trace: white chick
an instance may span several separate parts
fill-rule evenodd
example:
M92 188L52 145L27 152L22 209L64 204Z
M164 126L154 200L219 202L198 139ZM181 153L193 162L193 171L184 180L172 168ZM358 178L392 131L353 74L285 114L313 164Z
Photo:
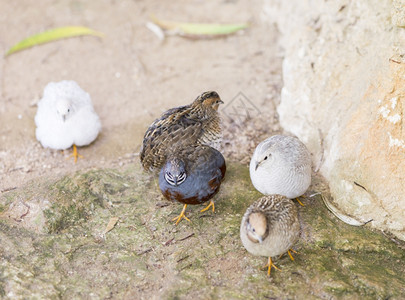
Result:
M58 82L49 82L45 88L42 99L38 102L38 109L35 117L36 131L36 137L43 147L59 150L67 149L73 146L73 156L76 163L78 155L76 146L83 146L88 145L96 139L101 129L101 124L98 116L94 110L91 100L90 95L83 90L75 81L66 80Z

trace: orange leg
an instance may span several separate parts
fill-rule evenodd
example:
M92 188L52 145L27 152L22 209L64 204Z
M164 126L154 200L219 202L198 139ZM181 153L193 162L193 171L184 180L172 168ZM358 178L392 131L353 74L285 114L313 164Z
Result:
M215 212L215 205L213 201L211 199L210 202L205 208L200 211L201 212L207 211L212 205L212 211Z
M269 277L271 272L271 267L273 267L278 270L281 271L281 269L280 269L272 263L272 260L270 256L268 259L268 264L263 267L263 269L267 268L267 273Z
M84 157L77 152L77 148L76 145L73 145L73 153L67 158L74 157L74 162L77 163L77 159L79 158L83 158Z
M291 253L292 252L296 254L298 253L298 252L292 249L289 249L288 252L288 254L291 260L294 261L294 258Z
M291 253L292 252L296 254L298 253L298 252L292 249L289 249L288 252L287 252L291 260L294 261L294 258ZM280 258L284 255L282 253L279 258Z
M190 222L191 222L185 215L185 211L187 207L187 204L185 204L182 211L179 216L172 219L172 221L176 221L176 225L182 220L180 219L184 219L183 218Z
M301 202L299 198L301 197L296 197L298 198L295 198L300 205L304 207L305 205ZM300 196L303 198L305 197Z

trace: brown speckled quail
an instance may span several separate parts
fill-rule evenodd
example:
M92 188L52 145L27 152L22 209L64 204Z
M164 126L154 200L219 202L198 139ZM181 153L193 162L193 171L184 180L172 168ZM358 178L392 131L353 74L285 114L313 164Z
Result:
M142 148L140 154L141 163L145 170L150 171L159 170L165 162L168 154L176 149L182 149L188 145L199 144L204 144L217 148L221 138L221 132L220 119L217 111L219 106L223 102L215 91L203 92L200 96L199 96L189 105L173 108L167 111L150 125L144 136Z
M201 204L205 202L210 201L209 205L201 211L208 210L212 205L212 211L216 210L212 199L219 190L222 181L225 175L226 170L226 166L224 158L220 152L210 146L204 145L193 145L175 152L169 155L167 161L161 170L159 176L159 186L165 198L171 201L177 201L184 204L183 209L179 216L173 219L178 224L182 218L191 221L184 215L188 204Z
M300 226L297 209L292 200L280 195L267 195L254 202L247 210L242 219L240 230L240 236L243 244L247 251L254 255L268 257L268 275L270 276L272 266L277 268L272 262L271 257L281 255L287 252L292 260L293 259L289 251L292 246L298 239L300 232Z

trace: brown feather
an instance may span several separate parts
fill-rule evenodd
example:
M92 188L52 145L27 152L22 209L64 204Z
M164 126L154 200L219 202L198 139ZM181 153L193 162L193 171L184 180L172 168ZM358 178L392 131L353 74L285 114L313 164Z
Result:
M219 105L222 101L216 92L206 92L197 97L190 105L173 108L167 111L150 125L144 136L140 157L141 162L145 170L155 170L161 168L169 154L173 153L189 145L199 144L212 145L221 140L221 132L220 119L217 110Z

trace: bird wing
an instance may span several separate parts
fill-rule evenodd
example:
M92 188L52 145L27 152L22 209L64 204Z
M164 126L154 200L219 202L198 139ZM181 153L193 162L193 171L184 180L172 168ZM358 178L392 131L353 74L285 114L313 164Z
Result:
M189 111L190 106L181 106L170 109L163 114L160 118L155 120L149 127L144 136L144 140L157 135L160 135L165 132L174 132L177 130L198 124L201 126L201 123L193 119L188 118L187 115Z
M145 134L140 155L141 161L144 165L150 165L155 168L160 167L164 162L166 156L170 153L182 148L186 145L195 144L202 132L202 125L201 121L194 119L188 117L189 106L183 106L168 110L158 119L153 122L148 129Z

